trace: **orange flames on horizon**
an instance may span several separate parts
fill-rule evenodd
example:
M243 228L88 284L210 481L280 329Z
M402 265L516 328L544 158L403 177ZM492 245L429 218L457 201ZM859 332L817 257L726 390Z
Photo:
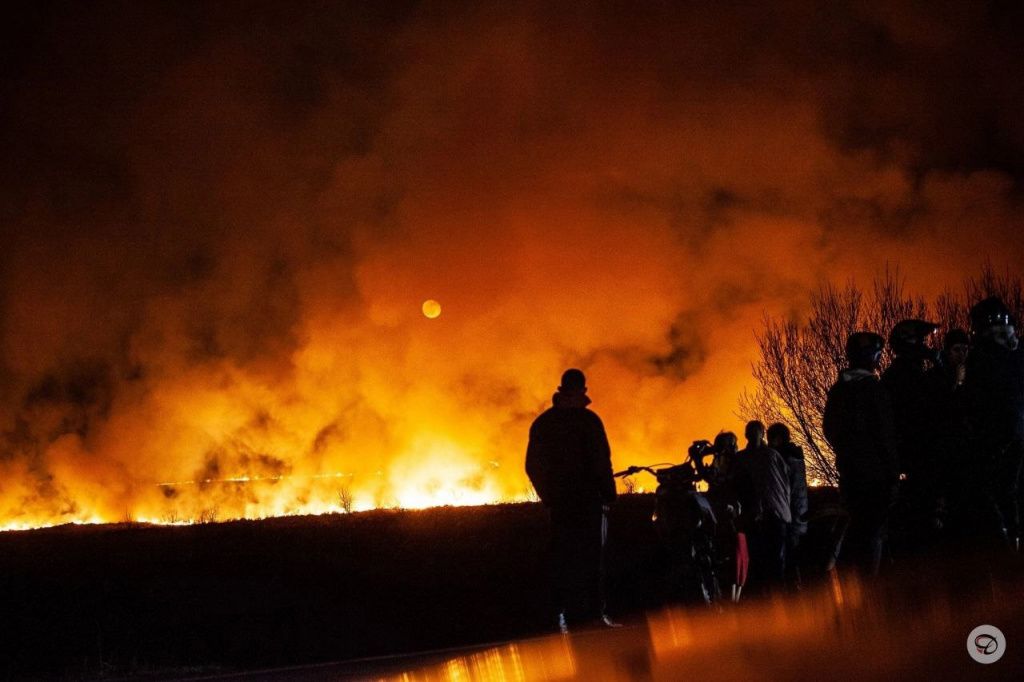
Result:
M413 305L405 318L389 321L390 336L377 329L367 340L364 324L315 325L292 355L287 373L266 373L230 363L183 365L137 388L128 383L110 406L110 415L85 434L65 433L45 447L46 479L41 485L29 457L0 461L0 530L24 529L68 523L136 522L174 524L277 516L352 512L378 508L414 509L442 505L471 505L535 499L522 467L529 422L547 405L563 365L571 364L540 344L534 352L516 355L516 342L499 343L506 329L488 330L477 319L460 318L455 305L442 317L427 321ZM651 372L644 378L613 354L586 362L595 410L605 418L617 464L683 459L688 440L699 436L666 400L676 390L684 397L687 383ZM67 419L67 406L45 406L33 415L36 426ZM506 349L506 366L493 366L487 354L493 349ZM724 389L718 399L732 402L738 390ZM469 333L477 342L453 352ZM742 379L746 369L739 364L737 378ZM716 403L704 395L705 408Z
M288 387L270 386L232 370L216 378L187 373L116 415L93 442L74 433L59 437L46 450L51 495L41 495L26 459L2 462L0 472L4 481L0 530L21 530L63 524L134 522L157 524L182 524L291 515L357 512L377 508L417 509L443 505L475 505L536 499L523 471L522 460L529 423L548 401L528 394L519 396L522 405L478 407L443 389L427 385L398 388L376 383L367 393L384 402L400 399L401 415L388 425L371 409L342 425L336 417L342 397L329 389L339 370L336 354L309 347L295 356L295 374ZM621 437L639 425L608 421L617 464L681 458L688 435L671 430L679 445L654 453L645 447L643 432ZM596 410L601 410L601 371L591 373ZM557 370L542 376L552 388L533 382L539 394L550 392L557 381ZM497 408L505 419L493 420Z

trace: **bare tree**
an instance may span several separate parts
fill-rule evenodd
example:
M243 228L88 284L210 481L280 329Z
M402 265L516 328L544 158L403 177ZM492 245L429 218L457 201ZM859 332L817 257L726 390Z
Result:
M953 329L969 330L969 307L966 303L967 299L964 293L948 289L937 297L934 308L936 320L941 326L943 334Z
M1024 311L1024 289L1020 276L1012 275L1008 270L1000 275L989 261L983 267L979 276L966 279L959 291L948 290L937 298L935 308L937 317L945 331L955 328L970 329L969 310L972 305L991 296L997 296L1001 298L1019 322Z
M778 421L789 426L795 443L802 446L808 457L808 470L812 479L834 486L838 481L834 454L824 437L822 429L824 407L828 391L846 365L845 341L852 332L860 330L875 331L885 336L898 321L909 318L926 318L928 310L924 298L908 296L897 268L887 267L884 274L874 280L869 297L851 281L843 288L825 285L811 297L811 315L804 325L793 319L777 320L765 317L763 331L756 335L761 358L751 367L758 388L741 396L739 411L743 419L759 419L767 423ZM890 360L887 353L883 358L883 368Z

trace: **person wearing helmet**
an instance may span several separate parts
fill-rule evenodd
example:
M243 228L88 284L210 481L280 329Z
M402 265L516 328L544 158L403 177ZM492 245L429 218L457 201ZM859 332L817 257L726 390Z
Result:
M609 625L613 624L604 611L601 570L603 545L606 531L605 513L616 497L608 440L601 419L589 408L585 375L577 368L563 372L561 383L553 397L552 406L535 419L530 428L525 467L528 476L542 502L550 512L552 579L559 629L567 633L569 622L597 618Z
M835 453L841 495L850 519L841 557L869 575L878 575L886 541L889 512L894 500L899 469L891 402L888 391L882 386L878 376L884 339L877 334L869 332L855 332L847 339L846 352L849 367L843 370L828 393L823 418L823 429L826 438Z
M972 346L967 362L964 390L971 447L978 459L974 467L980 474L980 509L983 526L1001 542L1016 548L1019 544L1019 479L1024 453L1024 354L1019 350L1014 317L999 297L989 297L971 308Z
M932 452L928 448L933 421L930 413L931 403L925 374L938 360L938 353L929 345L929 341L939 328L935 323L914 319L907 319L895 324L888 339L893 353L893 361L881 376L881 382L889 392L892 404L896 441L903 480L901 484L901 517L904 542L911 547L925 546L935 540L936 526L935 512L938 496L937 488L938 468Z

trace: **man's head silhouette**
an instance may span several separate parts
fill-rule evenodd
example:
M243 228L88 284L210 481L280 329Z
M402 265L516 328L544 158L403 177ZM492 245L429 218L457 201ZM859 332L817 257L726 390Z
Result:
M578 369L568 369L562 375L559 390L563 392L586 392L586 381L584 373Z

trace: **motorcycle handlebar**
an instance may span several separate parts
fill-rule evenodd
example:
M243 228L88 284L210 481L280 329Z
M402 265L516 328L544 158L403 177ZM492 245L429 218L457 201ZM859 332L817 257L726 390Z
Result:
M613 473L613 477L618 478L630 476L643 471L651 474L661 483L665 482L669 477L674 475L689 464L692 480L706 480L703 470L699 467L694 467L692 460L688 459L681 464L675 465L669 465L663 468L657 469L651 466L642 466L632 465L621 471Z
M621 471L613 473L613 477L619 478L620 477L630 476L642 471L646 471L656 476L656 471L648 466L638 466L632 465Z

